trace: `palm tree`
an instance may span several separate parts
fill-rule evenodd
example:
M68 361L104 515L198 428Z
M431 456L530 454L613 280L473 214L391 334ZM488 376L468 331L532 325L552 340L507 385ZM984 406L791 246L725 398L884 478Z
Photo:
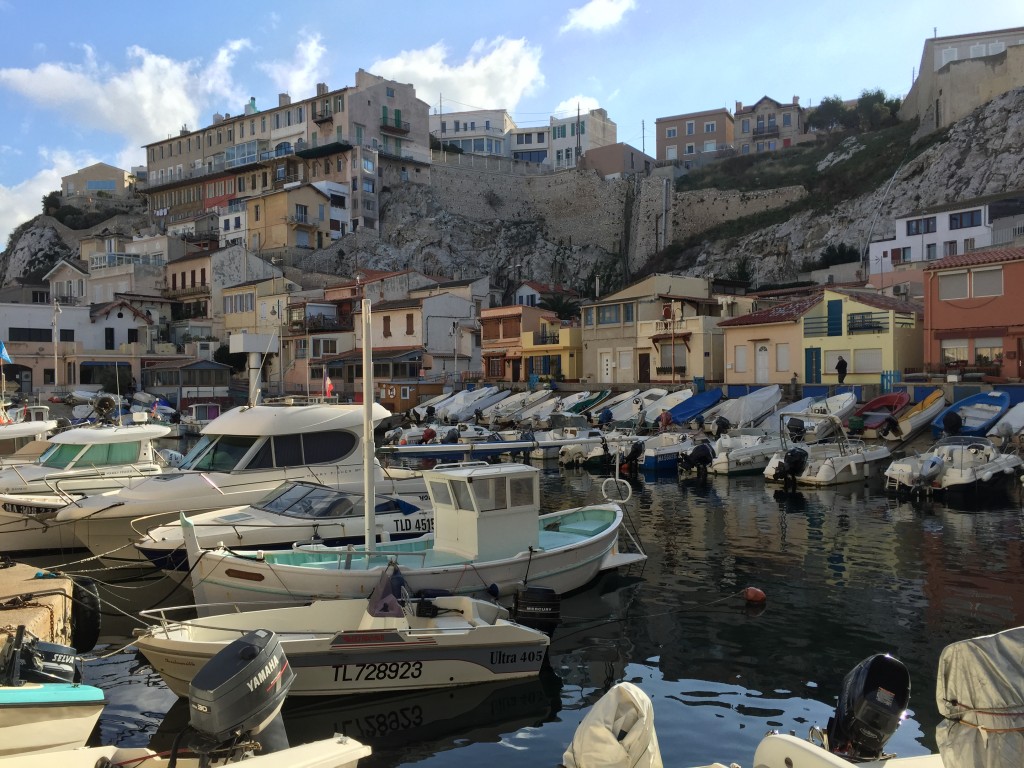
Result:
M548 298L543 299L538 303L538 307L542 309L554 312L562 320L571 320L579 316L580 309L578 301L563 294L556 294Z

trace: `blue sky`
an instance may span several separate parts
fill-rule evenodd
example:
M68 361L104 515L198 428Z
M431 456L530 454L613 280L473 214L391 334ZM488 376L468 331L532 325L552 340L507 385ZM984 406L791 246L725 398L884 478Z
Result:
M237 3L74 2L70 0L0 0L0 110L6 116L0 138L0 249L13 228L40 212L41 197L60 186L60 177L99 160L126 169L143 163L142 145L177 132L183 124L194 130L209 124L214 112L237 114L252 95L258 107L277 104L277 93L288 91L294 100L312 95L318 81L333 89L351 85L358 68L415 85L420 98L445 112L475 108L506 108L520 126L547 124L548 116L601 105L618 125L618 139L654 154L656 117L752 102L765 94L784 102L796 95L808 107L828 96L857 97L863 89L881 88L891 95L905 94L919 65L924 38L1024 26L1024 8L1018 0L996 0L964 6L959 0L863 0L857 4L801 0L767 5L698 3L687 0L548 0L529 4L415 0L407 3L333 2L294 5L253 0Z

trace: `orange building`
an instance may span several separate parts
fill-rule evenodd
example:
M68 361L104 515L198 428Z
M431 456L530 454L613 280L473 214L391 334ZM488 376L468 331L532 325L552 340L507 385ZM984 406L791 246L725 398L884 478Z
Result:
M1010 378L1021 378L1024 353L1024 310L1020 298L1024 293L1024 247L985 250L951 256L930 264L924 269L925 329L925 366L930 371L973 371Z

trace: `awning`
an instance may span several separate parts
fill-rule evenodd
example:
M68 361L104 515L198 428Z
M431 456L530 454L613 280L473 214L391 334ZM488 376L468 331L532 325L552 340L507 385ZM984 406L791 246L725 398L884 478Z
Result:
M948 329L934 331L934 338L938 340L944 339L965 338L990 337L1002 337L1008 335L1008 327L974 328Z

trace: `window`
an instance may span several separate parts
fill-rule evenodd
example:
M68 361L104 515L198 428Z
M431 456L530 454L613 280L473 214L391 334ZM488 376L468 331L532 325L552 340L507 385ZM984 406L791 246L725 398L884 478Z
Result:
M854 349L853 353L852 370L859 374L870 373L881 373L883 364L883 353L881 348L870 348L866 349Z
M944 364L949 365L966 362L968 353L967 348L967 339L943 339L941 342L942 360Z
M975 238L965 238L963 242L964 253L969 253L975 249Z
M592 307L584 308L583 316L585 325L590 326L594 326L594 310Z
M954 241L945 241L943 245L943 256L950 256L957 255L957 241L953 240Z
M223 230L225 231L229 231L231 227L230 226L230 219L224 219L223 222Z
M715 133L717 129L715 121L704 122L704 133Z
M939 300L947 300L962 299L968 297L968 276L967 272L959 272L948 274L939 274Z
M926 245L925 250L925 258L928 260L934 260L937 256L937 244L931 243Z
M695 121L686 121L686 135L694 135L695 131Z
M673 160L677 159L677 145L674 144L666 146L665 160Z
M1003 276L1001 267L995 267L997 268L972 270L971 274L973 286L972 293L974 297L991 296L998 296L1003 295Z
M974 341L974 363L980 365L990 365L997 364L1001 365L1003 361L1003 340L1000 338L976 338Z
M392 335L391 328L391 317L387 315L383 317L383 337L389 337ZM365 339L363 343L366 343Z
M981 208L975 210L950 214L949 217L949 229L952 230L970 227L977 227L982 225Z
M504 378L504 361L502 357L497 356L495 357L488 357L488 376L492 378Z
M741 132L745 134L750 133L750 118L745 118L741 120Z
M687 144L685 150L685 154L690 155L695 154L695 145L691 143L692 144Z
M716 149L716 143L713 139L709 141L705 141L703 147L703 152L714 152Z
M744 143L741 148L741 154L749 154L750 152L750 145L746 143Z
M906 233L908 236L932 233L936 233L936 216L922 218L909 220L906 223Z
M791 127L792 123L792 114L788 112L783 114L783 122L782 120L783 127Z
M736 373L745 373L747 370L747 348L745 344L741 345L736 345L734 349L734 369Z
M389 98L394 98L395 96L395 89L392 87L386 87L386 96Z
M406 313L406 335L414 335L414 313Z
M630 303L623 304L623 321L626 323L632 323L634 320L634 305Z
M666 129L666 138L677 138L677 127L670 127Z
M620 321L620 305L613 305L603 306L598 308L597 321L599 325L604 324L618 324Z
M757 142L756 145L756 151L760 153L764 151L764 143L762 142Z
M775 345L776 359L776 371L781 372L788 372L790 369L789 354L789 343L779 343Z

